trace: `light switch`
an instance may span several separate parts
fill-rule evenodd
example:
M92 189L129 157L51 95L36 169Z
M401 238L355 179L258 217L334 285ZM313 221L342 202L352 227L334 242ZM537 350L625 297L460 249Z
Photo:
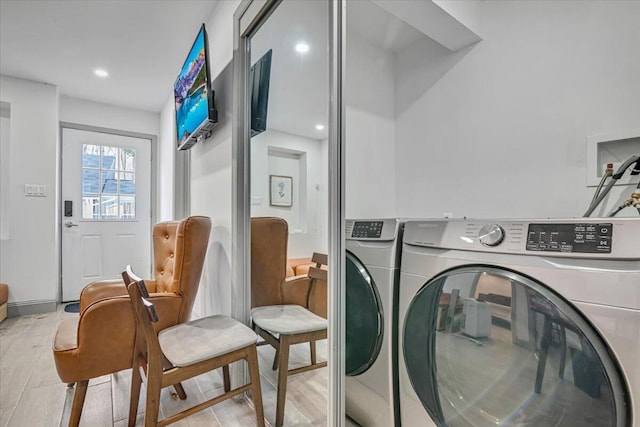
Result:
M46 197L46 185L30 184L25 184L24 191L25 196L30 197Z

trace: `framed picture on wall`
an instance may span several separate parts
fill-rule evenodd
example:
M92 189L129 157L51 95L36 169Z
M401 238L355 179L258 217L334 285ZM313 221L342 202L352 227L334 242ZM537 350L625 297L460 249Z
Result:
M291 207L292 205L292 177L288 176L270 175L270 206Z

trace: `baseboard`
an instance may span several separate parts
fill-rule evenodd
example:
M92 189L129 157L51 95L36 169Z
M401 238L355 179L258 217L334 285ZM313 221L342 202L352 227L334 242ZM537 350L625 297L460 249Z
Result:
M7 306L7 311L8 317L15 317L29 315L52 312L57 310L57 302L54 300L36 300L38 301L9 302Z

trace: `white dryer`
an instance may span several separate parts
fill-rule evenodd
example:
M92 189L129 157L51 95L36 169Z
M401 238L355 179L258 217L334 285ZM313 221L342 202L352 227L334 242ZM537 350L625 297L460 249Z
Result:
M517 426L640 426L640 219L583 218L564 220L426 220L407 221L404 233L399 298L399 369L401 422L403 427L436 425L452 427Z
M398 425L397 336L397 287L403 222L396 219L386 219L370 220L346 220L346 261L345 265L346 291L346 355L345 402L347 415L364 427L387 427Z

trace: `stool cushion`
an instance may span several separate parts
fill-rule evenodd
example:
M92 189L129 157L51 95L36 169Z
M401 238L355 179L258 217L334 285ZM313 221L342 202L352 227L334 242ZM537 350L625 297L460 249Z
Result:
M184 367L231 352L255 343L258 336L249 328L240 322L227 316L216 315L195 320L165 329L158 334L159 344L164 354L173 365L179 367Z
M8 285L6 284L0 284L0 306L8 301Z
M252 308L251 314L253 323L264 330L280 334L288 335L322 330L327 328L327 320L298 305L275 305Z

